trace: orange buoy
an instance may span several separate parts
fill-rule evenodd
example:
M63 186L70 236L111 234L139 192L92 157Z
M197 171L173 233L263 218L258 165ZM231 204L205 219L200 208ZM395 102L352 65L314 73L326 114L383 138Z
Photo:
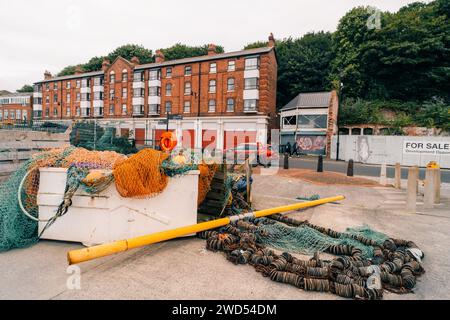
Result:
M166 152L167 151L172 151L177 145L177 139L175 133L171 132L164 132L161 137L160 142L160 146L162 151Z

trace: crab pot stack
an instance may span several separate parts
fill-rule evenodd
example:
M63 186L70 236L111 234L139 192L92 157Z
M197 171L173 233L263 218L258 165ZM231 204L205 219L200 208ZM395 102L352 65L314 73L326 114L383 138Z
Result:
M200 206L198 210L199 213L212 216L219 216L227 202L227 196L229 195L229 191L227 187L227 169L225 163L219 167L212 181L210 186L210 190L207 194L206 198Z

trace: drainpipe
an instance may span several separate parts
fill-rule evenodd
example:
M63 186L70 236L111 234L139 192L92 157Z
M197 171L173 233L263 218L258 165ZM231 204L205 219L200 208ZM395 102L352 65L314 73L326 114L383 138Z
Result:
M202 70L201 65L201 61L199 64L199 75L198 86L199 84L198 93L198 118L200 118L201 113L200 109L201 105L201 74Z

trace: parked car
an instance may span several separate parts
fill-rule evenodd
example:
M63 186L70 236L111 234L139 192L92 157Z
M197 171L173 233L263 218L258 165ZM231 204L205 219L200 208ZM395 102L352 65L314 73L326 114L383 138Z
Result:
M227 160L228 161L234 162L234 159L237 159L238 163L242 163L248 158L250 159L252 164L261 164L265 166L270 164L271 160L278 161L279 156L278 153L274 150L270 144L265 145L260 143L242 143L233 148L228 149L225 151Z

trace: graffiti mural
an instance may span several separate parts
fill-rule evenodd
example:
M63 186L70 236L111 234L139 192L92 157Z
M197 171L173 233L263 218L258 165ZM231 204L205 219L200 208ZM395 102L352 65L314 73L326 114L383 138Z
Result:
M297 136L297 144L300 153L304 154L325 155L326 153L326 136L299 135L301 136Z

